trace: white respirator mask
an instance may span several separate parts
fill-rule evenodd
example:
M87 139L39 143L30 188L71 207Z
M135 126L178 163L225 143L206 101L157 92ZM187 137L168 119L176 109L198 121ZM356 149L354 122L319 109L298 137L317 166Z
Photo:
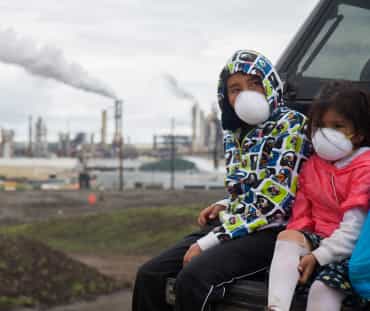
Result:
M266 99L265 95L255 91L251 91L247 90L248 91L243 91L237 96L234 107L235 112L240 119L246 123L252 125L256 125L261 123L265 121L269 118L270 114L270 106Z
M318 128L312 137L312 143L315 150L318 155L325 160L334 161L344 158L349 155L353 152L353 145L350 139L346 135L341 132L331 128Z

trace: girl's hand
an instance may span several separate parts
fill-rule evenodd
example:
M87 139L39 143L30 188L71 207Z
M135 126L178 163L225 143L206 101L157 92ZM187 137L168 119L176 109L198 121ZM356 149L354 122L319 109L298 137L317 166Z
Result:
M315 257L312 253L309 254L302 257L299 264L298 269L301 274L300 278L299 279L299 283L304 284L306 283L313 272L317 263L317 261Z
M193 243L189 248L185 254L183 260L183 266L184 266L189 263L192 258L199 255L201 252L201 250L198 244L199 243Z

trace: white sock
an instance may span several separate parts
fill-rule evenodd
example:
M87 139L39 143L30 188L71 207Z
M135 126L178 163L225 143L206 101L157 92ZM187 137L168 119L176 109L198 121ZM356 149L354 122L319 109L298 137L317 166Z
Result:
M309 292L306 311L328 311L326 310L335 311L340 311L341 309L342 302L345 297L344 293L338 289L331 288L320 281L315 281L312 285Z
M294 241L281 240L277 240L275 247L274 255L271 263L269 279L268 304L270 310L285 311L289 311L294 293L299 277L298 264L299 266L300 257L305 255L310 251Z

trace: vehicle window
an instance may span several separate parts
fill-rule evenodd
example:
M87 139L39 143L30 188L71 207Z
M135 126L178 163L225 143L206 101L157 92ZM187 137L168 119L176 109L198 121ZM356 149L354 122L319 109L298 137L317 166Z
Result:
M370 25L370 5L367 8L355 6L348 4L339 4L336 16L332 17L325 23L315 41L307 51L298 66L298 75L310 78L339 79L352 80L352 81L369 80L369 74L364 74L364 71L370 70L370 37L369 33Z

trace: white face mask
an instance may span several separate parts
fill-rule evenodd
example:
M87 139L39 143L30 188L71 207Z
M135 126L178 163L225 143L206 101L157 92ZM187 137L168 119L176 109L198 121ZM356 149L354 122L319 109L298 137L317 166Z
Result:
M246 123L252 125L256 125L265 121L269 118L270 114L270 106L266 99L264 95L258 92L254 91L243 91L237 96L234 108L235 112L240 119Z
M318 155L325 160L334 161L341 159L351 154L353 150L353 145L350 139L346 137L346 135L341 132L331 128L318 128L314 134L312 138L313 147Z

